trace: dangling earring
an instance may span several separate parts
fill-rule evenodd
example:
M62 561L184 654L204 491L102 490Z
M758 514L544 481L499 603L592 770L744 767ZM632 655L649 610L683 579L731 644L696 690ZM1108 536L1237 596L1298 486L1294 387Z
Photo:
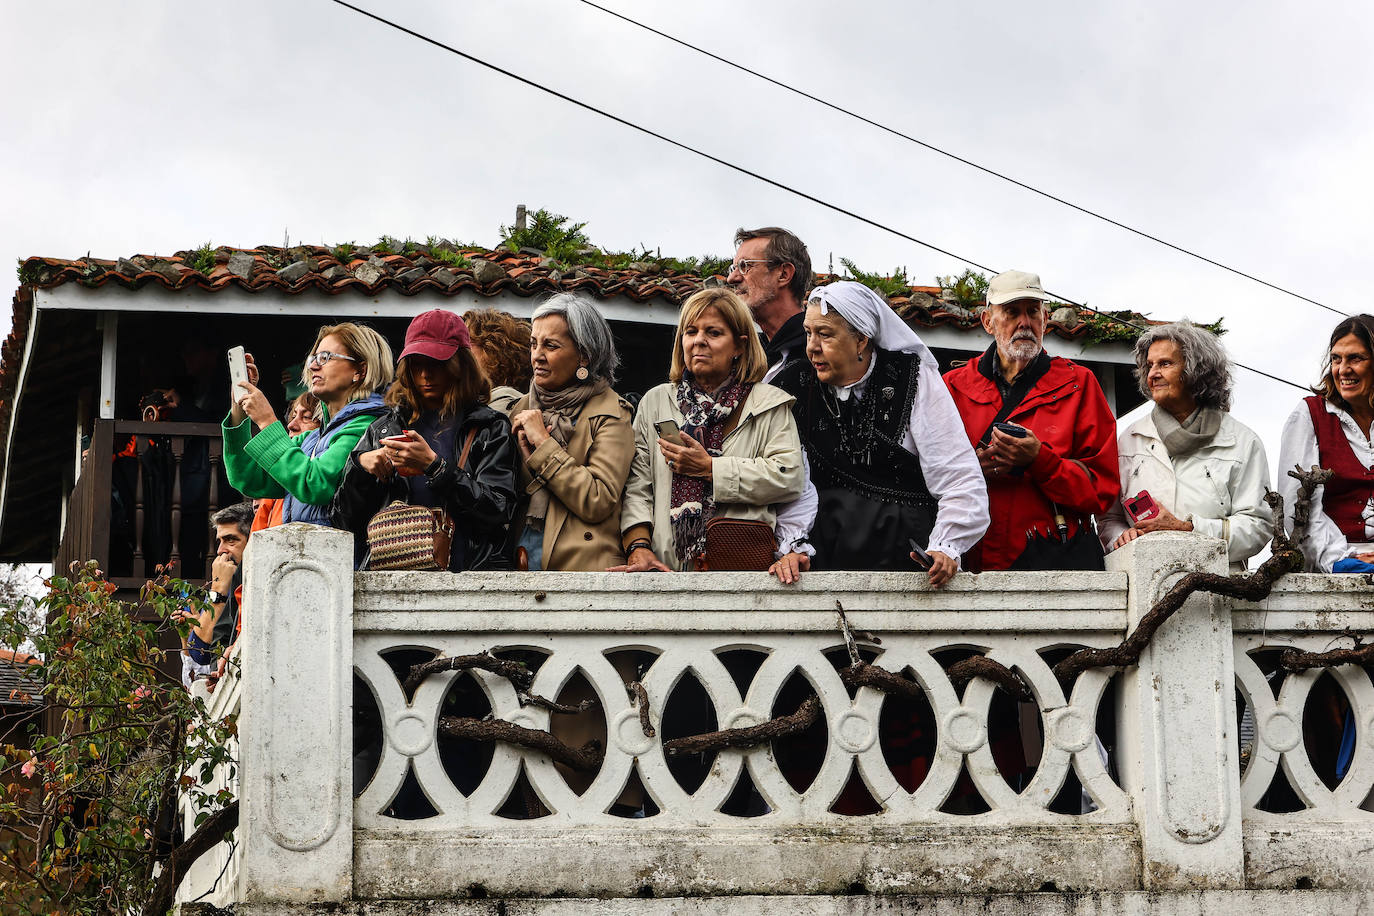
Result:
M862 364L865 360L865 355L861 350L857 356L858 362Z
M584 366L579 366L575 373L576 377L579 381L586 381L589 377L589 370Z

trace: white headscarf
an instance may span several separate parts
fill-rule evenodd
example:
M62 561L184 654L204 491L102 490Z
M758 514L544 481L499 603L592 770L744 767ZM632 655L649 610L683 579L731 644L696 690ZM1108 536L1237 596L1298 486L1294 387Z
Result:
M872 342L875 347L886 350L918 354L927 365L938 366L931 351L909 326L896 314L889 303L864 284L854 281L838 281L812 290L807 304L818 304L823 315L833 309L853 328Z

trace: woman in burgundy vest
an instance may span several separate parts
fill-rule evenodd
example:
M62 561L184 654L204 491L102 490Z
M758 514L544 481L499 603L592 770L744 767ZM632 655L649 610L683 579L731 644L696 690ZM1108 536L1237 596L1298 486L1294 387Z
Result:
M1298 543L1306 558L1306 570L1321 572L1374 572L1374 445L1370 441L1371 424L1374 420L1374 316L1363 314L1342 321L1331 334L1325 377L1293 412L1284 426L1280 451L1279 489L1284 498L1289 530L1298 483L1286 473L1296 465L1306 469L1318 464L1334 474L1314 495L1310 523Z

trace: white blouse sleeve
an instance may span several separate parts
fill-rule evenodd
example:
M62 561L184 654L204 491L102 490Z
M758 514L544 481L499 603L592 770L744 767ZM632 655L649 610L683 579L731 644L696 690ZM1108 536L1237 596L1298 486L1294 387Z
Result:
M906 449L918 456L927 487L939 503L927 550L941 552L957 560L980 540L989 526L988 502L986 484L953 399L932 360L922 360L917 395L910 418Z

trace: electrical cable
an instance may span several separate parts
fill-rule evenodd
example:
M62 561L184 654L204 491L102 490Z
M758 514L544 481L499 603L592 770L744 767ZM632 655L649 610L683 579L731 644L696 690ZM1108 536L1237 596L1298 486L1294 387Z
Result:
M749 177L870 226L994 275L999 271L828 201L667 136L485 60L342 0L329 1L382 24L566 102ZM1144 329L1140 326L1047 289L1047 294L1068 305L1094 313L1108 320L1139 331ZM1233 360L1236 366L1305 391L1306 387Z
M762 73L589 0L576 0L585 5L780 88L841 114L920 146L930 151L1012 184L1025 190L1185 255L1345 317L1350 315L1324 303L1188 249L1084 206L1080 205L925 141Z

